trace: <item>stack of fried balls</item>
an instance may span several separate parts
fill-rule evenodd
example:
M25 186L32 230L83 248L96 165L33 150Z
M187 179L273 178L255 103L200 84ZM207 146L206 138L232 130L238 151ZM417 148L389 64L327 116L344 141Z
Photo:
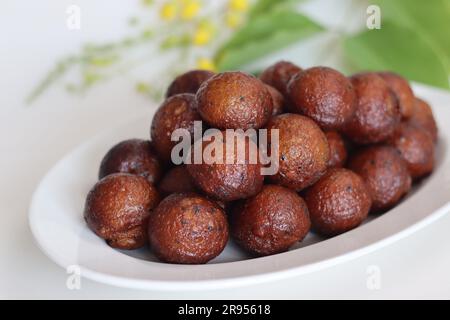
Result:
M230 238L251 256L264 256L284 252L303 239L310 231L325 237L336 236L357 227L371 214L382 214L397 204L411 189L412 185L433 171L437 128L430 105L415 96L407 80L393 72L364 72L347 77L338 71L328 67L301 68L289 62L281 61L263 71L258 77L240 71L219 73L201 70L190 71L175 78L166 93L166 99L158 109L152 121L149 140L134 139L123 141L111 148L101 162L98 181L88 194L83 217L90 229L114 248L135 249L146 246L163 262L183 264L203 264L215 258L222 252ZM279 169L274 175L261 175L263 164L251 162L246 158L244 162L213 163L208 161L176 165L171 161L171 151L177 142L171 140L172 131L181 127L194 135L194 121L203 121L203 128L232 129L279 129ZM234 141L228 141L224 133L220 145L233 148Z

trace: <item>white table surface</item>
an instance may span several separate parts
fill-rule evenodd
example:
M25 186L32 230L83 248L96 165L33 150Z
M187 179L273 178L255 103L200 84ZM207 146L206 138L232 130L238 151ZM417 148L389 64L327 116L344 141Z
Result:
M86 17L86 28L76 34L63 30L59 24L64 24L65 10L68 4L84 1L64 1L34 4L29 1L6 1L0 13L0 162L0 291L0 298L117 299L205 299L313 298L450 298L450 214L414 234L380 250L345 263L306 275L277 282L242 288L202 292L161 292L143 291L112 287L82 278L81 290L69 290L66 286L67 273L40 252L34 243L28 225L27 217L30 198L39 181L45 174L65 153L95 134L133 118L152 107L146 99L135 94L126 79L116 80L100 87L83 98L68 96L63 90L53 89L43 98L31 106L25 106L22 100L36 82L62 53L78 48L79 43L87 40L86 29L90 30L88 38L92 39L114 31L110 25L95 24L96 33L89 29L94 20L101 18L101 14ZM370 265L380 269L380 289L371 290L367 287Z

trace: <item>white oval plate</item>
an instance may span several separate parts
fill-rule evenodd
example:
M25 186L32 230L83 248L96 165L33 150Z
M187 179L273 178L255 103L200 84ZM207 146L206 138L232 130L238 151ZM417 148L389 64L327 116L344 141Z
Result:
M29 220L32 232L39 246L51 259L64 268L73 265L79 266L82 276L112 285L144 289L163 290L192 290L220 288L244 285L294 276L321 269L372 251L414 232L445 214L450 208L450 159L448 145L450 138L450 131L445 125L446 120L450 120L450 96L443 92L417 85L415 89L418 94L432 103L440 129L440 137L437 153L437 163L434 173L420 184L412 193L397 206L385 214L372 219L356 229L327 240L322 239L312 233L300 244L288 252L271 256L250 259L230 242L222 254L206 265L179 265L160 263L146 248L133 251L119 251L111 248L86 227L82 215L85 197L96 181L98 166L102 157L111 146L121 140L135 137L148 138L151 115L142 117L122 127L95 137L74 150L59 162L43 179L33 197L29 215Z

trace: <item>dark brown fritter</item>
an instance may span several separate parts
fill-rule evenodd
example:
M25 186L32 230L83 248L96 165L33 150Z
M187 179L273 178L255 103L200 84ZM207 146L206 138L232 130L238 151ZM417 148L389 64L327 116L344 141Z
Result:
M287 113L273 117L269 122L268 127L270 138L270 130L275 129L279 129L279 169L277 173L267 177L272 182L299 191L309 186L317 181L326 171L330 155L327 139L325 135L314 121L302 115Z
M408 193L411 187L411 177L407 169L406 164L398 152L392 146L371 146L359 151L349 159L349 168L361 176L366 184L373 200L372 206L372 210L376 212L385 210L390 208L397 204L404 195Z
M357 107L354 115L347 125L343 129L346 135L354 142L360 144L369 144L383 142L392 136L400 120L400 114L397 100L385 81L378 75L374 73L362 73L353 76L350 78L356 94L357 100Z
M289 82L288 87L289 100L292 102L292 111L297 113L306 115L316 121L322 128L330 130L341 129L349 120L354 114L356 107L356 96L352 85L348 78L339 72L331 68L325 67L313 67L296 74Z
M284 113L285 107L285 99L281 93L276 89L273 87L269 85L265 85L265 86L268 90L272 98L273 103L272 116Z
M232 214L231 232L233 237L240 246L249 252L259 256L275 254L288 250L291 246L305 237L309 230L311 224L309 219L308 210L304 201L297 193L289 189L275 185L265 185L259 194L236 205Z
M395 73L391 72L379 72L378 74L385 80L398 99L399 106L401 115L403 119L407 119L412 115L414 107L414 100L415 98L412 90L407 80L401 76Z
M338 132L334 131L325 132L329 146L330 150L330 158L328 162L328 168L337 167L343 167L346 162L347 158L347 151L345 143L342 137Z
M329 170L323 177L306 192L305 200L307 204L312 224L312 228L319 233L326 236L332 236L343 233L356 227L362 223L366 218L370 210L372 201L368 190L362 178L350 170L342 168L335 168Z
M405 161L410 174L413 179L420 178L432 172L434 167L435 157L435 146L431 136L425 129L410 123L401 123L397 129L393 138L389 142L398 150Z
M267 89L261 81L251 75L241 72L225 72L216 75L204 82L198 91L196 96L198 104L198 111L203 119L212 127L223 129L239 129L258 128L262 127L266 124L272 113L273 102L270 94Z
M202 163L198 164L192 163L186 165L188 172L196 186L207 195L217 200L230 201L247 198L257 194L261 189L263 184L264 178L261 173L261 166L258 155L256 159L252 159L249 152L252 148L255 152L259 152L255 143L247 139L242 135L237 135L236 139L228 139L224 130L218 136L218 142L214 138L209 141L203 141L203 159ZM245 158L243 163L239 163L238 145L245 145ZM206 152L207 148L211 148L216 145L218 150L222 150L222 158L214 154ZM195 148L191 149L193 160ZM218 161L213 161L216 157ZM196 143L202 143L200 140Z
M147 178L150 183L156 183L159 181L162 174L162 167L157 158L150 141L138 139L129 139L121 142L111 148L103 158L100 166L99 175L99 180L110 174L119 172L139 175Z
M199 264L206 263L220 254L223 250L228 240L228 225L226 215L220 206L216 203L198 195L191 193L174 193L164 199L154 211L150 215L148 227L148 231L150 246L157 257L163 261L171 263L188 264Z
M173 193L196 193L200 194L200 190L196 187L191 178L187 170L185 165L181 165L172 168L164 175L159 185L158 186L158 190L163 197L167 196ZM210 199L216 202L222 209L226 210L228 206L228 203L220 200Z
M280 61L264 70L261 74L259 78L265 83L275 88L286 97L287 95L287 87L288 83L293 76L302 70L301 68L290 62L284 61Z
M169 98L160 106L153 119L151 127L151 137L155 148L160 158L165 161L169 161L171 158L171 154L172 148L179 142L171 141L171 136L174 130L181 128L186 129L191 133L191 138L193 138L194 125L194 121L201 121L201 117L197 111L195 96L192 94L178 94Z
M84 212L84 218L90 229L94 231L98 236L104 239L112 247L123 249L135 249L143 246L147 241L147 224L149 213L159 203L159 195L155 188L144 178L140 176L123 173L117 173L109 175L101 180L92 188L87 197Z
M158 187L159 192L163 195L168 195L172 193L195 192L196 188L184 165L180 165L182 166L177 166L169 170L163 177Z
M409 120L410 123L414 125L419 126L426 130L431 136L434 142L438 141L437 140L438 134L438 130L436 122L431 108L428 103L421 99L417 98L416 97L413 112Z
M193 70L177 76L169 86L166 95L167 98L177 94L186 93L196 94L201 84L216 74L212 71L202 70Z

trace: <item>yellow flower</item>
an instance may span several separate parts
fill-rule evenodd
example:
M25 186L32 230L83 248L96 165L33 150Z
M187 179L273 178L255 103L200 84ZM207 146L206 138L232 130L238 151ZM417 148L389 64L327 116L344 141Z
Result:
M196 16L197 16L198 13L200 9L200 3L199 1L191 0L189 1L183 1L183 8L181 14L182 19L185 20L190 20Z
M194 45L200 46L205 45L210 42L211 39L213 34L213 29L210 25L204 24L205 25L200 25L195 32L193 36L193 41Z
M229 6L231 10L236 11L244 12L248 10L249 6L249 4L248 0L229 0Z
M207 58L199 58L197 61L197 68L203 70L217 71L217 69L214 63L211 59Z
M169 3L166 3L162 6L160 11L160 15L163 20L170 21L174 19L177 15L178 8L177 8L176 4L167 2Z
M234 29L238 27L242 24L243 19L241 14L234 12L230 12L226 14L225 19L226 24L229 28Z

